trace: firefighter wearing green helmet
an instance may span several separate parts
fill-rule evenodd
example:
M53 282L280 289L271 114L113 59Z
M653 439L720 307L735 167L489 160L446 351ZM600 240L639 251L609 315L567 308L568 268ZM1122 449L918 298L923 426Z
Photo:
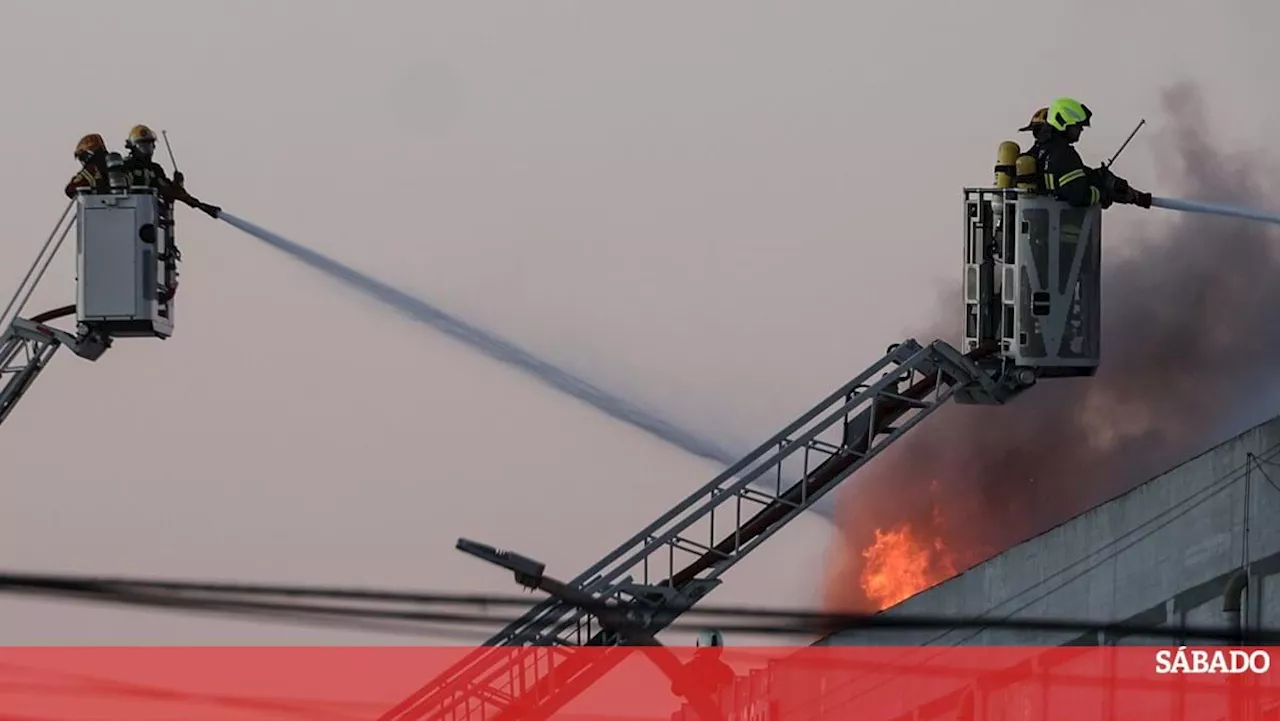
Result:
M1074 147L1084 129L1089 126L1092 113L1085 105L1071 98L1057 98L1048 107L1038 149L1038 163L1042 171L1045 190L1058 199L1074 207L1110 207L1113 203L1130 204L1149 209L1151 203L1151 194L1135 190L1122 178L1116 176L1105 166L1095 169L1087 167Z

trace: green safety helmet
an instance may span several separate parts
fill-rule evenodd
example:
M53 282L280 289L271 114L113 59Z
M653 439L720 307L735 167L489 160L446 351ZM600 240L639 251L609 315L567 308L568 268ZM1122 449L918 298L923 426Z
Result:
M1047 120L1050 126L1060 131L1065 131L1069 126L1078 125L1088 128L1092 113L1085 105L1076 100L1066 97L1055 99L1050 105Z

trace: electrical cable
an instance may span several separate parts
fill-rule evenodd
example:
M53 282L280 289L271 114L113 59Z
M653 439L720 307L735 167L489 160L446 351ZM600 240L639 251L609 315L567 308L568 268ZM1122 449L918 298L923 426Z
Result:
M346 608L327 606L218 599L200 599L124 590L82 589L0 584L0 592L28 596L49 596L114 605L138 606L176 610L203 611L344 629L403 635L423 635L437 632L463 640L474 641L483 637L480 633L462 635L452 628L437 628L423 624L494 624L504 620L498 617L473 614L421 612L393 612L374 609Z
M424 629L406 622L423 620L464 624L505 622L492 616L373 609L185 597L182 590L197 588L206 590L189 593L213 595L209 588L234 588L244 595L258 598L283 591L302 596L325 597L327 593L345 598L416 599L417 606L442 604L492 606L528 603L528 599L467 594L400 593L366 590L257 586L246 584L183 583L170 581L131 582L139 586L151 586L150 592L129 588L130 582L115 578L108 582L46 575L0 574L0 591L61 596L110 603L181 610L223 612L278 621L297 621L334 626L354 625L365 630L420 634ZM735 614L797 620L796 624L719 624L721 632L796 634L815 631L811 622L817 618L826 626L825 631L839 630L838 619L845 620L844 628L891 629L930 627L962 628L971 625L1040 631L1069 631L1081 633L1099 630L1154 637L1166 635L1231 643L1238 641L1233 633L1221 629L1171 628L1132 624L1100 624L1091 622L1036 619L964 619L941 616L914 616L845 614L838 617L825 614L760 608L711 607L703 610L705 615L728 616ZM208 695L198 697L180 692L176 694L151 692L156 699L185 700L208 705L273 707L277 711L308 713L303 701L297 701L295 709L280 700L222 698ZM916 664L877 664L875 675L882 676L897 667L901 672L921 671ZM1280 643L1280 634L1260 632L1254 635L1268 643ZM319 699L311 707L311 718L322 717ZM947 669L928 668L929 675L948 674Z
M377 608L219 598L205 590L192 589L237 588L245 596L280 595L283 588L288 594L331 598L360 596L423 606L442 605L495 606L529 604L528 599L505 596L410 593L236 584L184 584L177 582L130 582L117 579L107 582L70 576L34 576L19 574L0 574L0 593L51 596L114 604L215 612L320 623L329 626L347 626L379 632L422 635L422 623L486 626L509 623L513 618L487 614ZM1165 628L1149 625L1054 619L1019 619L961 618L933 615L912 616L893 614L833 614L744 607L712 607L695 612L720 619L736 617L763 620L738 622L714 621L721 632L766 635L808 635L852 630L997 627L1013 630L1086 633L1100 630L1120 634L1151 636L1175 636L1227 642L1235 638L1231 631L1218 628ZM1252 638L1280 644L1280 632L1256 631ZM669 625L671 629L703 630L709 625L683 621ZM590 611L616 607L603 603L596 607L582 606Z

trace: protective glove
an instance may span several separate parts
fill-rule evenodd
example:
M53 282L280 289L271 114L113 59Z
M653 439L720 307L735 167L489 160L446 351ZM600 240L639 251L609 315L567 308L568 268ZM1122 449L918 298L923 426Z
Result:
M1152 194L1139 191L1133 191L1133 204L1134 204L1141 208L1148 209L1151 207L1152 201Z
M1118 177L1106 166L1100 166L1091 173L1094 182L1110 193L1114 194L1115 190L1125 181Z
M1109 168L1104 166L1097 169L1096 174L1097 180L1101 186L1101 190L1104 196L1110 198L1113 203L1126 204L1132 202L1132 189L1124 179L1115 175Z
M216 220L220 216L221 208L210 204L201 202L202 203L198 203L198 208Z
M176 296L176 292L178 288L178 282L174 281L162 290L162 302L167 302L171 300Z

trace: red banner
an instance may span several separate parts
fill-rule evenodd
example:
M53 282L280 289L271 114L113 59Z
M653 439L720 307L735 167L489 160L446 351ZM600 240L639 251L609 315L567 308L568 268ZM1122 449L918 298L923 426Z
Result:
M1270 649L1234 649L1223 647L815 647L715 649L499 648L484 649L498 658L485 674L454 676L469 683L443 690L431 684L474 648L165 648L0 648L0 720L289 719L475 719L556 719L629 721L727 721L953 719L1008 721L1123 719L1265 720L1280 718L1280 669L1272 670ZM554 656L558 669L610 669L588 683L568 672L538 685L520 669Z

